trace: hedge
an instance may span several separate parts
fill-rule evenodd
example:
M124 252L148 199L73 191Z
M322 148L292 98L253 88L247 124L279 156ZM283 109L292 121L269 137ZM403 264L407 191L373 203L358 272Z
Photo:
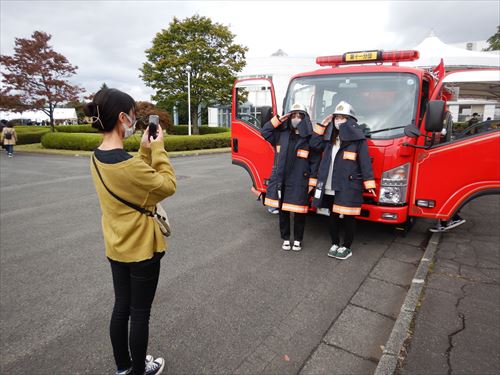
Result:
M50 127L46 127L24 126L14 126L17 136L17 144L21 145L24 144L40 143L42 137L45 133L50 132Z
M211 134L225 133L229 131L230 130L229 128L221 127L209 127L205 125L199 127L200 135ZM188 125L180 125L176 126L173 126L173 134L176 135L188 135Z
M98 133L98 130L94 128L89 125L66 125L62 126L58 126L54 128L56 132L65 133Z
M166 151L180 151L204 149L230 147L230 132L225 133L201 135L195 136L176 136L174 135L165 137L164 142ZM102 139L102 134L65 133L57 132L55 133L47 133L42 137L41 142L43 147L51 149L57 149L78 150L91 151L98 147ZM124 141L124 149L128 151L137 151L139 148L141 135L134 135Z

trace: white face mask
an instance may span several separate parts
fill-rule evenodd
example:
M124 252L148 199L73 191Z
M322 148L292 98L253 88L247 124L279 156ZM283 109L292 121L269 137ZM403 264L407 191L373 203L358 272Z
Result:
M136 126L136 122L138 121L132 121L132 120L126 113L125 115L129 121L132 126L130 127L123 123L122 124L122 125L124 129L124 139L128 138L129 137L134 134Z
M302 120L299 118L295 118L291 119L291 124L294 129L296 129L298 125Z
M343 118L335 118L334 120L334 124L337 129L339 129L340 125L346 122L347 120Z

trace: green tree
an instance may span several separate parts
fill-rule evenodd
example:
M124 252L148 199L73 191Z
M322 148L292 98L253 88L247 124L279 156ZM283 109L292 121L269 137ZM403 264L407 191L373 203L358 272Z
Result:
M203 16L196 15L183 20L173 19L168 28L158 33L153 40L152 47L145 51L147 60L141 69L142 77L146 85L153 88L156 92L152 99L156 101L159 107L167 108L171 111L174 105L181 109L180 103L187 103L187 69L191 68L191 106L193 133L198 134L197 120L200 115L198 108L199 103L205 106L217 103L224 103L230 101L231 89L238 72L242 70L245 65L245 53L249 50L245 47L234 43L234 36L227 26L217 23L213 23L211 19Z
M487 43L490 45L485 49L483 50L488 51L495 51L500 50L500 26L497 26L497 32L488 39L487 38Z
M0 93L2 107L9 106L13 109L42 109L49 117L52 130L54 132L54 109L60 104L70 101L75 101L83 90L79 87L70 83L68 79L76 73L77 67L70 64L66 57L56 52L48 43L51 38L49 34L39 31L34 31L30 39L16 38L13 56L0 55L0 62L4 68L2 72L3 77L2 82L4 86Z

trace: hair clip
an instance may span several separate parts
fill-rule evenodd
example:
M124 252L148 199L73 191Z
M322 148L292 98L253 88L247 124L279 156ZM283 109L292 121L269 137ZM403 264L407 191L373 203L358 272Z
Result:
M103 130L105 130L104 126L100 118L99 108L97 104L96 106L97 110L97 117L95 116L91 116L91 119L93 123L97 121L99 121L100 125L101 126Z

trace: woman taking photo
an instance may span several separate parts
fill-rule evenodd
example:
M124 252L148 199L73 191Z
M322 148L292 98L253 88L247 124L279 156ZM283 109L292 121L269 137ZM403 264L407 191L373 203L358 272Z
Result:
M339 259L348 259L352 254L351 246L354 240L355 228L355 216L360 215L363 201L363 187L375 195L373 173L367 145L363 132L359 127L353 109L349 103L342 101L337 105L334 113L326 117L321 124L315 124L310 146L317 151L323 151L323 155L318 172L318 180L314 196L313 207L330 209L330 220L329 227L332 245L327 255ZM345 230L344 242L341 245L339 236L340 216L342 214Z
M149 334L149 317L158 282L160 270L160 260L163 256L167 246L159 226L154 219L124 204L121 200L154 212L156 204L176 192L175 174L164 147L162 129L158 126L158 138L152 139L146 130L142 137L138 157L133 157L124 150L122 141L134 133L136 121L135 101L127 94L115 89L101 89L85 108L85 114L92 118L92 126L103 133L103 141L93 154L91 162L91 172L99 200L102 213L102 225L106 254L111 266L115 299L110 325L110 336L118 375L157 375L163 371L165 364L163 358L154 359L150 356L146 356Z

